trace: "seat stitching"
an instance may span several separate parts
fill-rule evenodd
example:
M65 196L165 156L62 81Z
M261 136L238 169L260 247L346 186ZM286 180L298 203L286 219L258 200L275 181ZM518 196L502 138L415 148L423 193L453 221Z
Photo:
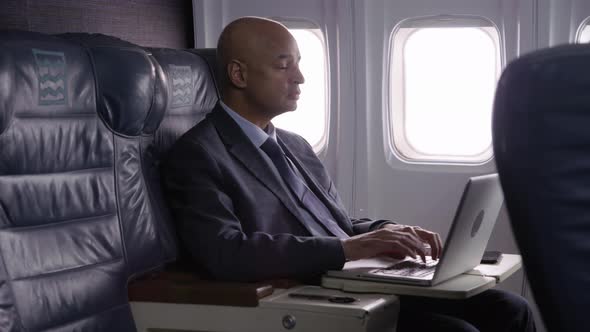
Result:
M120 257L115 257L106 261L99 262L86 265L77 266L77 267L63 269L40 274L36 275L13 279L10 281L26 281L44 278L54 277L54 276L67 273L71 273L80 271L92 268L99 266L107 265L121 260L124 257L118 256Z

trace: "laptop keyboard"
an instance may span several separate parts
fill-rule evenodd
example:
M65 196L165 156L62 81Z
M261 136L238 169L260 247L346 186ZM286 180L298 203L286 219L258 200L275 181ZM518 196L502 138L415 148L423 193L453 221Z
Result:
M416 259L410 259L402 261L387 268L374 271L380 274L396 276L413 277L424 277L433 274L435 270L438 260L434 260L428 255L425 263L420 258Z

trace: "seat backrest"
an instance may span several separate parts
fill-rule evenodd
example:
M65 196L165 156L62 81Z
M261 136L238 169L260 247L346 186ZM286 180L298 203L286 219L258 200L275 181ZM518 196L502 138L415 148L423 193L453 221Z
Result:
M163 48L152 48L147 50L159 65L164 74L168 98L165 115L160 126L156 132L154 146L155 155L154 160L158 166L174 142L183 134L203 119L212 110L219 99L219 94L214 77L213 67L209 61L215 61L215 49L191 50L179 50ZM191 270L199 273L199 268L192 263L182 245L180 245L179 259L171 269L179 268L183 270Z
M7 31L0 34L0 331L43 331L134 331L135 327L128 303L126 286L129 278L154 269L176 258L176 244L167 223L168 218L160 197L159 182L153 160L155 135L168 101L163 73L145 51L134 45L107 36L89 35L49 36L33 32Z
M207 60L211 60L211 49L203 50L179 50L163 48L151 48L147 50L160 66L166 78L165 83L169 97L164 118L156 134L156 145L160 158L164 158L172 144L183 134L204 118L213 108L219 99L219 95L211 65ZM208 59L199 52L204 52L209 55Z
M588 331L587 310L590 305L590 179L590 45L567 45L535 52L517 59L506 68L498 85L494 107L493 120L494 153L512 225L534 295L549 331Z
M100 34L68 33L60 36L84 46L92 59L98 85L98 116L102 118L113 134L115 166L114 172L117 189L118 209L129 268L130 277L142 274L175 260L177 253L177 244L168 210L165 204L160 186L158 162L160 157L156 133L164 118L169 98L167 86L167 78L160 67L144 48L114 37Z

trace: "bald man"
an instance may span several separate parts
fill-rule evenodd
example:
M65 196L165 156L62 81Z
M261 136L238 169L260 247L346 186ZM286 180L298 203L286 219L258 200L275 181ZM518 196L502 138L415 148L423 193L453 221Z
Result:
M441 241L438 234L413 226L402 225L386 220L351 219L340 201L337 191L327 172L309 144L300 136L274 127L270 121L277 115L295 110L304 78L299 69L300 53L296 42L286 27L275 21L254 17L245 17L231 22L223 31L219 39L217 53L221 74L221 100L207 117L179 139L172 149L163 167L164 185L184 246L203 273L215 279L242 281L255 281L274 278L293 278L307 281L315 279L327 270L341 269L346 261L383 255L398 257L424 257L430 253L435 260L441 255ZM526 303L502 293L499 298L510 300L511 317L502 319L511 322L515 313L529 313ZM462 324L451 323L450 327L463 326L464 320L458 319ZM408 310L408 318L415 311ZM413 329L419 322L411 322Z

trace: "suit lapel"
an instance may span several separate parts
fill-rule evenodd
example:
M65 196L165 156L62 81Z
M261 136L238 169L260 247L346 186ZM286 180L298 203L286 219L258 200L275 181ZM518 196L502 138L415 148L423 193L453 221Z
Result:
M293 154L289 148L280 137L277 131L277 141L285 153L295 165L304 178L308 186L325 205L330 211L340 226L346 225L347 229L349 227L348 216L346 212L337 204L334 201L326 192L323 187L316 182L315 178L311 176L301 161ZM345 229L346 232L350 234L352 230Z
M298 207L287 192L288 188L285 187L275 172L261 155L259 149L255 147L247 136L243 132L237 123L217 104L210 116L212 121L229 152L241 162L245 168L249 170L258 180L279 198L279 199L306 229L312 233L305 223Z

